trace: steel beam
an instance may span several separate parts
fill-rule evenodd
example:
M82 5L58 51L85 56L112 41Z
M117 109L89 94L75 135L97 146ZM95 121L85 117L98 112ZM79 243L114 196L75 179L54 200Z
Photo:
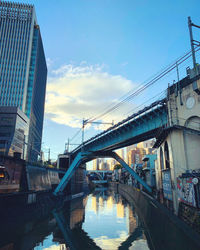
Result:
M151 187L149 187L145 181L141 179L141 177L131 168L126 163L117 153L110 151L106 152L102 152L98 151L100 152L94 152L92 153L93 157L97 158L104 157L108 157L113 158L121 164L133 177L134 178L149 192L151 193L152 191Z
M59 184L56 188L54 192L54 195L58 195L61 192L62 193L68 182L77 168L79 167L86 155L85 153L81 152L79 152L76 156L75 158L68 169L64 176L61 180Z
M66 222L63 214L62 211L57 212L55 209L53 212L52 212L56 220L58 226L60 230L61 231L64 238L65 242L70 248L70 250L76 250L77 248L77 247L72 240L73 236L72 238L72 233L70 229L68 224Z
M59 195L57 194L62 193L67 184L75 171L81 164L81 163L91 161L89 160L101 157L109 157L113 158L119 162L122 166L123 167L144 187L147 191L151 193L152 191L151 187L148 186L145 181L143 181L140 177L133 169L129 167L123 159L119 157L120 156L116 153L111 151L105 152L98 151L96 152L79 152L75 158L67 171L64 176L61 180L59 184L56 188L54 192L54 195Z
M134 178L140 183L141 183L141 184L147 191L151 193L152 191L151 187L148 186L145 181L141 179L139 175L131 168L127 165L125 161L116 153L115 152L111 152L110 155L112 157L120 163Z

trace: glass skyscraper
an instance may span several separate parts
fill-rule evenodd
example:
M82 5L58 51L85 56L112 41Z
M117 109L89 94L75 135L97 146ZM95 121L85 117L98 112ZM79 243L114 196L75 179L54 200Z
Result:
M12 106L19 107L26 115L30 119L29 123L28 144L28 152L27 156L29 160L36 161L41 148L42 131L43 125L44 107L46 87L47 69L41 36L39 26L37 22L34 5L16 3L4 1L0 1L0 106Z

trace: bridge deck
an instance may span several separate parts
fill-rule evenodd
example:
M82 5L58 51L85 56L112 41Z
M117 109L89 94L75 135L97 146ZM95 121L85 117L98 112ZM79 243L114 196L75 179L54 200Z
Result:
M147 140L156 136L159 128L167 125L167 115L166 100L164 99L154 103L140 111L134 114L121 122L106 130L94 137L85 142L84 143L84 151L109 151L114 150L137 143L142 141ZM82 150L80 145L79 147L72 151L72 154L75 155Z

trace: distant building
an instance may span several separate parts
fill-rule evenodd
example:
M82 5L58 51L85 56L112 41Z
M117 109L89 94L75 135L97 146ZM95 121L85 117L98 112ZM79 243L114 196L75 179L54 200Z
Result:
M142 142L141 142L137 144L137 148L152 148L155 142L155 140L153 139L149 140L146 141Z
M98 159L93 160L93 170L99 170L100 166L101 159L97 158Z
M25 158L23 157L27 152L27 138L29 126L29 120L28 118L19 108L15 107L0 107L0 152L1 154L13 156L14 152L17 152L21 154L22 158Z
M143 171L145 171L145 180L148 185L152 187L155 187L156 186L155 169L155 162L157 159L157 155L155 154L147 154L143 159Z
M0 106L4 106L19 107L20 110L23 111L30 120L29 124L28 143L28 152L26 158L32 161L36 161L40 153L42 136L44 109L45 96L46 88L47 68L40 31L36 18L35 9L33 5L10 2L4 1L0 1L0 52Z
M108 169L113 171L114 169L115 163L116 165L116 160L112 158L111 158L107 160L107 163L109 167L110 168Z
M109 170L109 164L105 161L101 161L99 170L105 170L103 171Z
M44 162L45 160L44 152L42 151L41 150L40 157L40 161Z
M153 147L155 140L149 140L127 147L127 162L129 166L134 166L136 164L141 164L143 163L143 159L146 154L156 154L156 150Z
M131 166L134 164L137 164L142 163L142 160L145 154L146 154L146 150L142 148L137 148L135 149L134 149L128 152L128 165Z

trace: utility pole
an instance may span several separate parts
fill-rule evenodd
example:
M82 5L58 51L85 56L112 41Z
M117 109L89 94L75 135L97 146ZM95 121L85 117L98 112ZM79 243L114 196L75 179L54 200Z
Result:
M67 149L69 153L69 148L70 142L69 144L70 141L68 137L68 145Z
M200 44L200 42L193 39L193 37L192 26L200 29L200 26L193 23L192 24L191 17L188 17L188 25L190 36L190 40L192 53L193 65L193 66L195 70L196 75L198 72L197 72L195 52L195 45L199 46Z
M181 93L182 95L181 91L182 93L180 83L179 71L178 64L176 61L176 65L177 79L176 92L176 96L178 96L178 91L179 93L179 97L180 105L183 105L182 97Z
M49 147L48 154L48 160L50 163L50 149Z
M65 153L66 151L69 152L70 140L68 137L68 141L69 142L65 143Z
M81 145L81 150L83 153L84 143L84 129L85 125L90 123L91 124L105 124L114 125L114 121L111 122L113 123L101 122L95 122L87 120L84 120L83 118L82 125L82 145L81 143L82 147Z
M82 141L81 146L82 144L81 149L82 153L83 152L84 142L84 127L86 124L87 120L84 120L83 118L82 125Z

